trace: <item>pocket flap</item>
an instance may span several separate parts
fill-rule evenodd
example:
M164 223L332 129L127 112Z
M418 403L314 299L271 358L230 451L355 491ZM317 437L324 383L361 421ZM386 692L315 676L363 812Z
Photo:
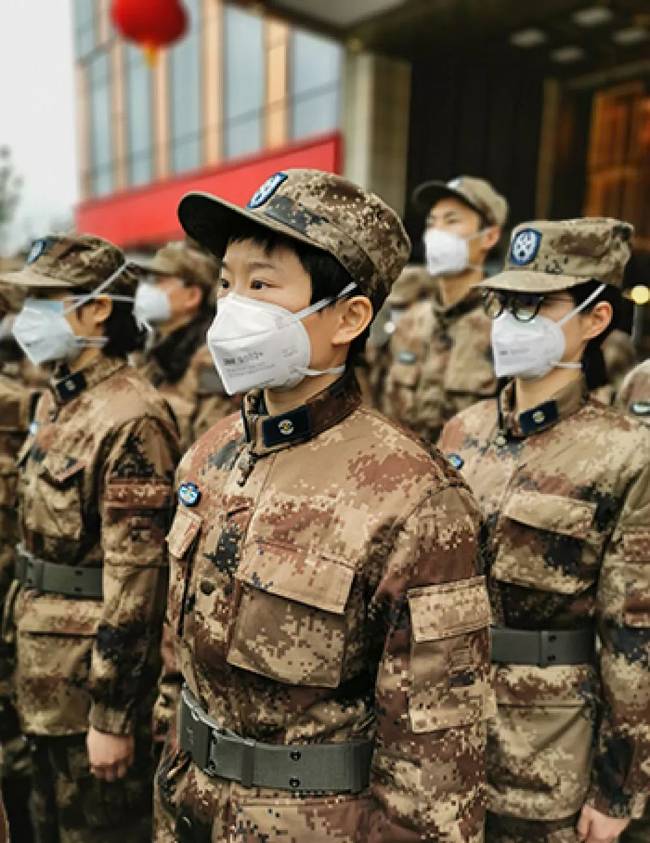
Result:
M593 523L597 505L593 502L579 500L557 495L522 490L515 493L508 500L503 510L504 515L527 526L583 539L587 537Z
M49 451L43 459L40 465L40 473L57 485L64 483L77 474L84 470L86 463L70 455L57 451Z
M301 549L263 541L253 541L244 548L243 557L235 575L237 579L265 592L290 599L332 613L343 614L354 579L354 569L338 561Z
M42 634L87 637L96 635L96 630L104 610L103 601L99 600L77 599L50 594L26 595L24 591L19 605L27 611L16 608L15 622L19 632Z
M200 532L202 525L202 517L183 505L179 505L169 532L166 537L166 540L170 553L177 558L183 558L186 553Z
M418 642L436 640L453 637L478 630L489 626L491 619L491 611L484 577L480 576L465 581L415 588L408 592L414 641Z

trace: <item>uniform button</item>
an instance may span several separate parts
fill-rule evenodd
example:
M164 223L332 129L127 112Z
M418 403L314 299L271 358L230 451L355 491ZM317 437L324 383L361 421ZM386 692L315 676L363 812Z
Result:
M532 417L533 421L537 424L541 424L545 421L546 417L543 411L538 410L533 413Z
M291 778L289 781L290 786L295 789L296 788L298 788L300 784L300 780L297 778Z
M495 444L500 447L504 447L507 443L507 439L504 435L500 433L495 438Z
M293 750L290 754L290 758L295 761L296 761L300 760L301 756L301 752L297 750Z
M213 583L204 579L200 584L200 589L202 593L206 595L210 595L215 589L215 587Z

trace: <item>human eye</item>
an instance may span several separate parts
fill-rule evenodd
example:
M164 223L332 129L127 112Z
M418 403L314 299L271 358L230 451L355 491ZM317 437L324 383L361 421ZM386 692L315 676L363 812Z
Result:
M252 279L250 285L251 289L257 291L267 289L271 286L268 283L259 279Z
M230 281L227 279L223 277L222 276L219 280L218 285L219 283L219 289L224 290L226 290L230 288Z

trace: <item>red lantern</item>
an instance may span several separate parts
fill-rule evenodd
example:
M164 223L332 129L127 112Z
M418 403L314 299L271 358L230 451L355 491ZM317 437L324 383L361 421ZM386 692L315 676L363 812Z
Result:
M111 8L111 18L115 27L125 39L135 42L142 47L149 62L153 63L158 49L173 43L183 35L187 27L187 14L181 0L113 0Z

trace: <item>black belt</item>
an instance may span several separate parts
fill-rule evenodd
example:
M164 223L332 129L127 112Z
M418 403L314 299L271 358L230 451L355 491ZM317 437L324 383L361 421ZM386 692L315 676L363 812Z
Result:
M103 569L65 565L46 561L18 548L15 569L15 576L24 586L37 589L44 592L53 593L74 597L99 599L103 598Z
M370 775L370 765L374 743L368 741L339 743L278 745L262 743L220 728L203 710L196 699L187 688L182 688L179 724L179 745L206 774L239 782L246 787L261 787L292 791L360 792L368 786Z
M492 627L492 663L501 663L535 665L541 667L592 663L595 651L595 632L591 626L573 630L523 630L504 627Z

